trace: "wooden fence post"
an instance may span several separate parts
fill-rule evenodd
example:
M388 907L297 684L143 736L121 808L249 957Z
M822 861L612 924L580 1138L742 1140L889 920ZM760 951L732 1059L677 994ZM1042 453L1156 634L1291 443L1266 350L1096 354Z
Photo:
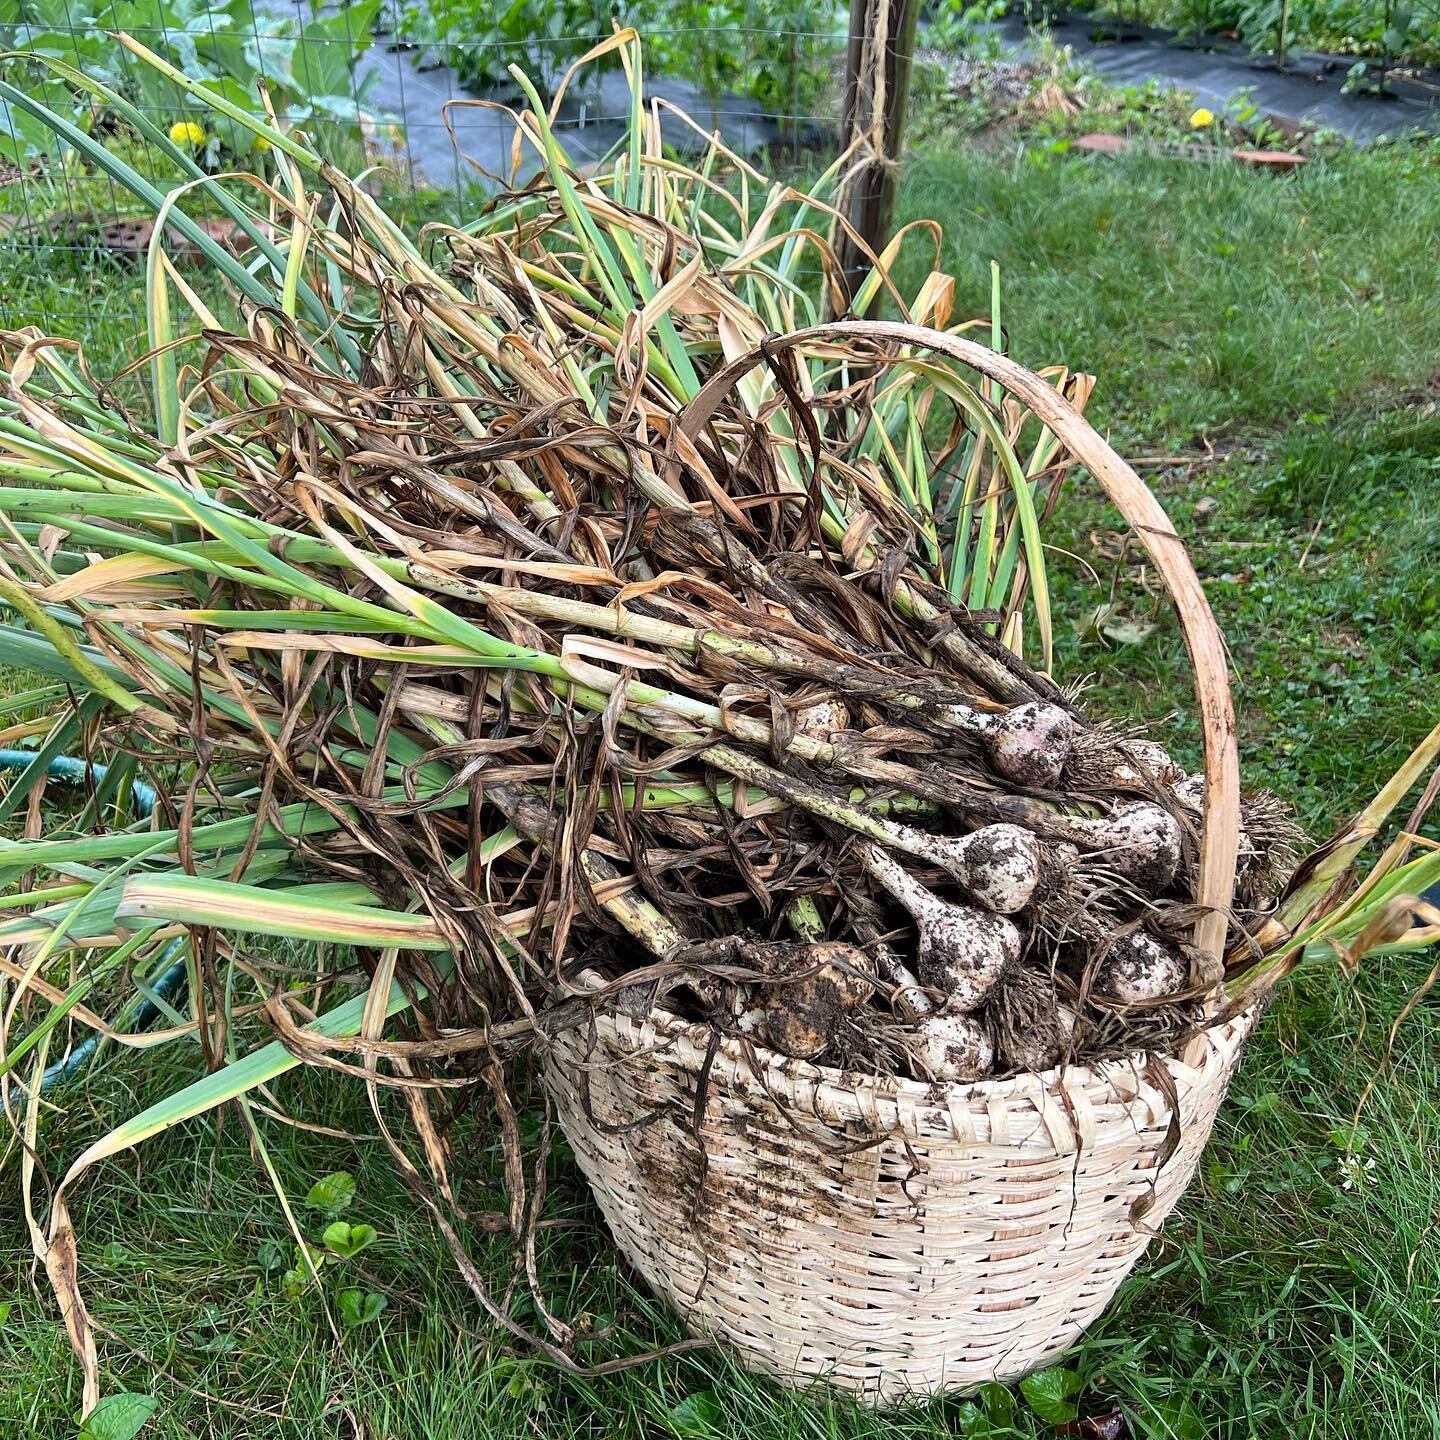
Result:
M840 195L838 208L865 243L877 254L890 239L909 98L911 68L921 0L851 0L842 145L848 147L859 141ZM861 247L843 229L837 236L837 251L850 295L867 273L870 263Z

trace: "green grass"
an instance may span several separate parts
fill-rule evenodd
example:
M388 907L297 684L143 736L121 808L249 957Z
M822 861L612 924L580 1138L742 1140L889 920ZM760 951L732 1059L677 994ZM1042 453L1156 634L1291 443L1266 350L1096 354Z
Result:
M937 1437L952 1434L961 1409L954 1401L885 1419L824 1398L802 1400L742 1374L714 1352L654 1363L627 1377L578 1382L491 1339L429 1228L415 1217L378 1143L328 1140L267 1127L288 1190L299 1199L318 1176L343 1166L360 1181L351 1216L376 1225L383 1237L345 1278L391 1297L381 1321L334 1342L315 1293L292 1301L264 1265L267 1241L289 1242L275 1202L232 1121L217 1138L202 1124L106 1167L81 1204L83 1256L111 1385L153 1390L165 1400L155 1435L351 1437L346 1408L374 1434L445 1440L528 1432L642 1437L666 1434L665 1415L688 1395L713 1393L714 1433L727 1436ZM1434 1340L1440 1264L1425 1233L1440 1202L1435 1095L1440 1072L1432 1028L1418 1020L1364 1118L1358 1154L1377 1160L1369 1182L1347 1193L1340 1164L1358 1079L1377 1059L1382 1038L1374 1023L1357 1053L1358 1000L1336 981L1321 981L1273 1015L1249 1056L1191 1197L1074 1360L1097 1409L1123 1398L1161 1435L1166 1414L1182 1436L1426 1436L1438 1425ZM562 1158L550 1213L577 1228L553 1233L542 1264L552 1302L620 1324L631 1346L678 1333L616 1265L588 1201ZM16 1308L0 1335L8 1387L0 1412L16 1434L66 1436L75 1375L63 1337L26 1280L18 1253L10 1265ZM297 1118L373 1134L373 1120L353 1093L309 1076L286 1086L283 1098ZM474 1208L495 1204L494 1155L464 1153L459 1158ZM135 1066L98 1081L89 1098L98 1110L140 1103ZM1374 1016L1399 1004L1408 977L1374 975L1363 989ZM97 1128L81 1105L78 1120L48 1132L68 1150ZM504 1246L471 1233L472 1247L504 1275ZM144 1095L159 1095L174 1072L145 1076ZM1183 1417L1194 1413L1207 1428L1187 1430Z
M1211 435L1251 435L1264 428L1373 409L1431 380L1439 360L1440 288L1435 285L1434 236L1440 232L1440 146L1394 146L1317 161L1286 179L1234 166L1136 157L1049 155L1034 149L993 161L951 154L912 164L902 196L901 219L938 218L947 235L939 266L961 281L960 313L988 312L989 261L1001 264L1012 354L1032 364L1066 362L1100 376L1095 413L1127 446L1145 449ZM924 243L915 240L916 276Z
M1248 778L1286 793L1317 836L1366 800L1437 717L1435 675L1440 663L1440 584L1435 580L1440 485L1440 290L1425 236L1440 233L1440 147L1392 146L1322 160L1292 179L1165 159L1020 159L1008 167L970 159L928 158L912 168L901 206L906 219L933 213L947 222L942 267L957 274L961 314L987 308L990 257L1002 264L1010 352L1029 365L1063 362L1101 378L1088 414L1131 457L1184 459L1144 469L1186 538L1230 648ZM1071 486L1049 538L1099 572L1098 586L1079 563L1055 556L1056 611L1071 624L1057 639L1059 673L1096 679L1091 702L1104 711L1157 722L1175 713L1195 763L1198 741L1179 629L1135 546L1116 563L1119 516L1084 482ZM1140 645L1113 644L1088 625L1098 605L1114 605L1109 621L1155 627ZM1391 196L1385 228L1362 218Z
M1440 666L1440 586L1436 582L1440 471L1440 413L1433 402L1376 417L1309 423L1235 451L1215 464L1151 473L1180 531L1193 539L1192 552L1229 647L1246 778L1287 794L1317 838L1377 788L1437 719L1436 676ZM1117 570L1092 551L1087 555L1108 582L1099 596L1072 572L1065 576L1069 614L1088 617L1085 599L1115 606L1110 619L1156 627L1139 645L1107 646L1097 634L1067 636L1065 661L1070 674L1085 668L1097 675L1092 704L1156 722L1177 711L1192 763L1199 765L1198 738L1177 623L1167 605L1158 603L1134 554ZM1081 520L1095 522L1088 498L1072 492L1066 508L1082 553Z
M50 334L84 339L88 360L97 374L111 375L145 352L145 314L143 288L143 259L117 257L85 237L66 235L58 238L55 247L45 243L12 242L14 248L0 253L0 323L9 329L35 325Z
M1214 458L1149 471L1188 539L1232 646L1248 776L1292 796L1314 829L1356 807L1436 714L1440 422L1431 377L1440 364L1440 305L1432 259L1440 196L1434 152L1397 149L1327 161L1292 181L1166 162L922 160L911 169L903 209L944 219L963 312L983 309L988 258L1002 261L1014 354L1033 363L1062 360L1102 376L1092 413L1136 455L1217 447ZM345 1168L360 1181L350 1218L375 1224L382 1238L354 1262L326 1271L324 1295L355 1285L388 1297L380 1320L333 1337L316 1292L285 1293L289 1243L280 1209L233 1115L219 1129L196 1122L104 1167L75 1199L84 1279L99 1323L105 1385L156 1394L155 1437L423 1437L434 1440L530 1434L907 1440L982 1432L974 1411L954 1400L883 1418L823 1396L802 1399L742 1374L715 1351L656 1361L624 1376L580 1382L496 1339L402 1187L355 1087L311 1073L282 1081L276 1097L297 1119L355 1136L345 1140L264 1121L268 1145L313 1238L325 1221L300 1202L316 1177ZM1195 1185L1146 1261L1072 1358L1089 1412L1129 1406L1134 1434L1222 1439L1440 1435L1440 1241L1440 1052L1433 1004L1420 1006L1353 1134L1350 1117L1383 1055L1387 1023L1422 978L1420 966L1383 963L1351 980L1319 973L1289 985L1249 1051ZM1178 717L1193 739L1177 632L1132 559L1107 558L1115 522L1077 481L1053 531L1065 674L1095 673L1096 705L1139 718ZM19 1218L12 1161L1 1223L0 1435L72 1436L79 1380ZM619 1327L606 1356L679 1335L603 1241L596 1212L563 1154L556 1155L541 1270L554 1305ZM71 1157L91 1138L198 1071L199 1055L160 1066L114 1061L45 1122L46 1154ZM468 1118L453 1127L467 1204L479 1211L499 1204L495 1157ZM76 280L32 271L0 275L6 324L15 305L67 300ZM1105 601L1112 620L1155 624L1140 644L1107 644L1079 622ZM472 1228L466 1237L499 1288L509 1278L505 1246ZM133 357L134 337L101 324L99 368ZM1053 1436L1021 1403L989 1435ZM117 277L102 296L118 315L126 290ZM1099 586L1061 550L1082 556L1101 573Z

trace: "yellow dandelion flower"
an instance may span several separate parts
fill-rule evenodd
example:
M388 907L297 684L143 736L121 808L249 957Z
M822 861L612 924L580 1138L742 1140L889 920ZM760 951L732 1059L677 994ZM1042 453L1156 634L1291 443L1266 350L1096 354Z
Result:
M178 121L170 127L169 136L172 142L178 145L186 145L192 148L197 148L206 143L207 137L201 126L191 121Z
M1191 128L1198 129L1212 125L1216 119L1212 111L1204 107L1199 107L1193 111L1189 118Z

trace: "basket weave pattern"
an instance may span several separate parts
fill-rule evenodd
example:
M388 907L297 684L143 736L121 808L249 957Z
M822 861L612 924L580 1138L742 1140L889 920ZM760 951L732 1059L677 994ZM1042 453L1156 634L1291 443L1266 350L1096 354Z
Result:
M696 1115L710 1032L657 1013L642 1021L614 1014L554 1042L545 1077L566 1134L621 1250L694 1330L729 1340L743 1364L796 1383L821 1378L880 1403L1027 1374L1067 1348L1101 1312L1191 1178L1251 1024L1248 1016L1196 1036L1178 1058L1129 1060L946 1089L904 1080L847 1074L763 1052L759 1074L732 1040L711 1058L702 1111Z

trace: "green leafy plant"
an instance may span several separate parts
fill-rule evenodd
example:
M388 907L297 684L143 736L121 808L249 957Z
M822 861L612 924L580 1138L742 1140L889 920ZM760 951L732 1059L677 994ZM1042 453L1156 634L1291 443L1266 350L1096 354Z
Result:
M386 1297L378 1293L354 1288L340 1290L336 1297L336 1310L343 1325L350 1329L373 1323L381 1316L388 1304Z
M799 130L819 119L823 101L835 80L835 63L844 28L843 11L831 0L766 0L760 8L760 27L767 40L758 46L747 67L744 91L768 113L779 116L782 130Z
M273 1237L262 1242L256 1253L256 1262L264 1274L272 1274L276 1271L286 1268L290 1250L285 1242Z
M612 19L622 19L622 10L601 0L483 0L436 0L432 3L408 5L401 13L400 30L405 37L428 47L455 68L463 85L478 91L509 88L508 66L514 64L541 79L551 86L574 60L609 33Z
M1237 29L1240 23L1240 5L1237 0L1177 0L1171 21L1180 37L1192 39Z
M1440 10L1429 4L1412 5L1400 0L1123 0L1105 0L1094 8L1103 13L1124 13L1127 18L1173 29L1191 39L1238 34L1255 53L1273 55L1284 64L1293 49L1311 49L1364 57L1348 74L1347 89L1373 88L1379 83L1376 74L1395 61L1434 65L1440 58Z
M646 0L633 14L632 23L649 36L646 60L658 73L680 75L691 81L709 102L711 127L719 123L718 106L726 95L747 93L757 46L767 44L750 27L754 16L746 0Z
M1253 97L1251 90L1247 87L1236 91L1227 102L1224 119L1231 126L1245 134L1253 145L1264 148L1282 148L1291 143L1291 139L1262 112Z
M695 84L710 103L712 124L721 98L731 93L750 97L786 131L802 128L832 96L836 58L843 50L844 17L838 0L607 0L512 0L508 5L466 0L436 0L403 10L400 31L455 68L463 84L478 91L512 91L508 66L516 65L549 89L578 57L607 36L615 24L631 26L647 37L646 62L655 73L681 76Z
M995 57L1003 52L1003 44L990 26L1004 15L1007 8L1006 0L939 0L924 35L926 45L943 51L961 51Z
M1020 1385L1020 1391L1032 1413L1042 1420L1057 1427L1067 1425L1077 1417L1078 1409L1073 1399L1082 1387L1081 1377L1074 1371L1060 1366L1052 1366L1022 1378Z
M964 1399L958 1403L956 1416L958 1430L969 1440L988 1440L992 1437L1013 1434L1016 1415L1015 1395L1009 1387L995 1382L989 1382L979 1387L974 1399Z
M679 1440L709 1440L722 1432L723 1408L715 1392L707 1389L693 1392L675 1403L665 1414L665 1423Z
M353 1258L374 1243L378 1239L377 1230L365 1223L353 1224L338 1219L325 1228L322 1238L324 1245L337 1256L346 1259Z
M131 126L113 105L97 104L94 90L76 90L60 67L70 67L132 103L179 144L215 167L225 158L245 159L268 144L229 114L198 103L183 85L135 60L113 42L111 31L131 31L146 35L158 53L243 112L264 114L258 95L262 86L278 118L289 127L310 127L321 144L358 143L371 77L358 73L380 0L365 0L338 13L326 13L315 2L307 19L297 20L254 6L251 0L108 0L79 10L66 0L0 0L0 48L27 52L7 62L6 79L84 132L114 144ZM56 160L75 154L74 137L38 122L32 110L0 102L0 155L21 166L38 159Z
M103 1397L81 1424L77 1434L77 1440L131 1440L143 1430L157 1407L155 1398L148 1395L126 1392Z
M347 1172L335 1172L315 1182L307 1194L306 1203L312 1208L320 1211L327 1216L334 1217L350 1207L355 1197L357 1187L354 1178Z

